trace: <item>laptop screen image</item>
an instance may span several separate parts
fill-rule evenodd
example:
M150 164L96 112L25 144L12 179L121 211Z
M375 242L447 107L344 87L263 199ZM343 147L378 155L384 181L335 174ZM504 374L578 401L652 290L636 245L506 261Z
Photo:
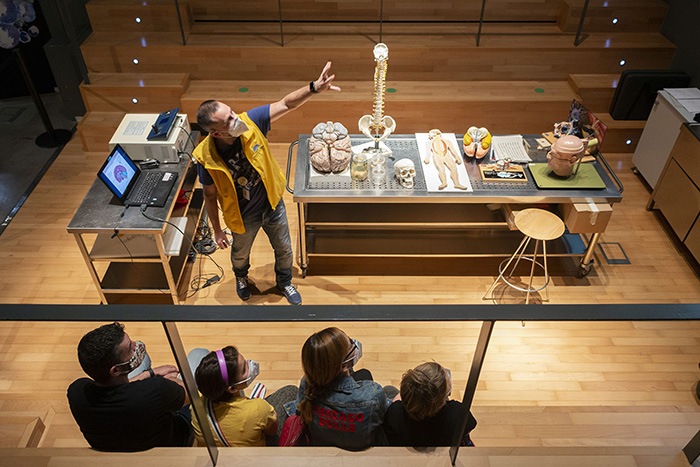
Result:
M128 156L121 146L116 145L102 167L98 174L99 178L109 187L120 201L124 200L129 192L130 186L137 180L140 170Z

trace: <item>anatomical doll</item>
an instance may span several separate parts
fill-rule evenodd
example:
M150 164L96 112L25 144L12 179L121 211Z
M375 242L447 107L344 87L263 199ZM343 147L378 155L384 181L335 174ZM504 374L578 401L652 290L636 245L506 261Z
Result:
M465 190L468 188L460 184L457 165L461 164L462 160L458 151L454 148L450 142L443 139L441 131L437 129L434 129L429 131L429 139L426 150L427 156L423 162L429 165L431 156L437 169L440 182L438 189L442 190L447 187L446 170L450 171L450 177L455 188Z

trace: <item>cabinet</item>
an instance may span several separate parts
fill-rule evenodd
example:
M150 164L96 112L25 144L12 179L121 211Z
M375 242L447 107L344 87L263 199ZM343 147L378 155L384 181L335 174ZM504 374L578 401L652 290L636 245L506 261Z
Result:
M187 262L190 244L200 220L204 200L202 190L195 189L196 170L188 158L175 165L169 165L168 170L178 170L178 181L172 190L164 207L160 208L148 207L146 213L151 219L147 218L137 206L126 209L116 201L102 182L96 179L76 212L67 229L75 238L103 304L124 303L157 303L178 304L186 292L187 280ZM181 189L190 196L185 204L175 203ZM184 238L171 224L177 225L184 233Z
M668 92L661 90L658 94L653 107L633 156L632 161L635 167L651 187L655 187L671 151L679 134L681 125L685 122L692 122L693 114L684 109Z
M700 124L694 124L684 123L656 187L652 193L648 206L649 209L656 207L660 210L680 240L685 244L696 259L700 259L700 225L698 218L700 211Z

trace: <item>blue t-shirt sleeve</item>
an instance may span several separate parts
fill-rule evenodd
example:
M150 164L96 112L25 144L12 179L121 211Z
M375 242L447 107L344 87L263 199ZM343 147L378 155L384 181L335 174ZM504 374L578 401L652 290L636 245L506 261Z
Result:
M200 183L204 186L214 184L214 183L213 179L209 173L201 164L197 163L197 170Z
M266 136L270 129L270 113L269 104L254 108L248 111L247 112L248 117L256 124L262 133Z

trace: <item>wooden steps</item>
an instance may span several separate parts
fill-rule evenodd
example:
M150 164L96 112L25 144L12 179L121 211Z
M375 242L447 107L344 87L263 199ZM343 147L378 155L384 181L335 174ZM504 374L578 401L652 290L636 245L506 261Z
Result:
M646 122L645 120L615 120L607 113L594 113L607 127L607 129L601 149L605 153L615 152L622 153L633 153L636 147Z
M470 125L485 126L494 134L519 133L538 133L551 130L552 124L565 118L574 95L565 81L463 82L405 82L391 80L387 86L397 91L385 95L385 112L396 120L398 133L425 132L432 128L440 128L444 131L464 133ZM308 134L317 123L329 120L340 121L353 133L359 133L357 122L362 115L371 113L373 86L371 81L354 82L342 81L342 92L326 92L314 97L291 115L275 122L269 136L271 141L289 143L296 140L299 134ZM299 82L278 82L216 81L193 80L181 101L181 109L188 114L192 122L196 121L196 111L201 102L213 98L221 100L239 112L276 101L300 86ZM238 89L248 89L244 93Z
M375 41L363 35L285 35L285 46L281 48L279 35L215 34L191 34L186 45L182 47L178 33L125 33L117 35L99 31L93 33L81 47L89 72L116 72L179 73L186 69L193 79L257 80L274 78L302 82L311 80L328 60L332 60L339 80L358 81L371 80L374 64L371 52ZM388 79L400 81L533 80L566 80L569 74L590 73L619 73L623 68L618 63L624 59L626 68L666 69L670 63L676 47L658 33L635 33L609 34L592 34L576 48L571 36L536 35L532 36L490 35L483 37L480 46L464 36L387 34L383 39L390 48Z
M620 74L570 74L567 80L572 90L580 97L583 104L589 111L596 113L608 113L620 76Z
M108 112L139 113L158 113L179 106L180 99L187 87L190 80L188 73L90 73L90 84L81 83L80 89L87 111Z
M169 0L90 0L86 5L86 10L88 14L93 31L126 32L133 32L137 33L152 32L180 31L180 22L175 6L176 2ZM184 32L188 35L193 23L193 18L189 2L181 0L177 2ZM139 17L139 23L135 19Z
M669 4L661 0L593 0L589 4L583 27L583 33L600 32L639 32L646 31L650 32L659 31L666 16ZM558 24L562 32L576 32L579 25L584 2L584 0L565 0L561 2ZM612 23L614 19L618 19L616 23Z
M556 467L566 465L580 467L690 467L679 446L665 447L660 446L576 448L562 447L517 448L503 447L485 448L487 447L460 448L456 462L460 465L487 466ZM409 467L438 466L450 466L449 448L445 447L418 451L411 448L380 447L358 452L352 452L329 447L290 447L238 448L218 448L218 464L229 466L243 466L258 465L286 467L300 465L318 465L343 467L351 464L368 465L397 465ZM0 449L0 454L8 465L36 466L57 465L69 465L73 467L91 467L95 465L110 467L136 463L142 465L165 465L173 467L211 464L207 451L203 448L158 448L136 453L106 453L84 448L12 448Z
M356 0L352 2L313 0L287 0L282 3L282 16L285 21L380 21L380 3L372 0ZM458 0L445 0L438 2L407 2L399 0L384 0L383 5L383 21L422 21L429 19L440 21L478 21L481 10L481 2L466 2ZM278 1L273 0L259 0L255 2L223 2L216 0L189 0L196 20L254 21L266 20L279 21ZM491 21L556 21L558 14L559 0L488 0L484 20Z

